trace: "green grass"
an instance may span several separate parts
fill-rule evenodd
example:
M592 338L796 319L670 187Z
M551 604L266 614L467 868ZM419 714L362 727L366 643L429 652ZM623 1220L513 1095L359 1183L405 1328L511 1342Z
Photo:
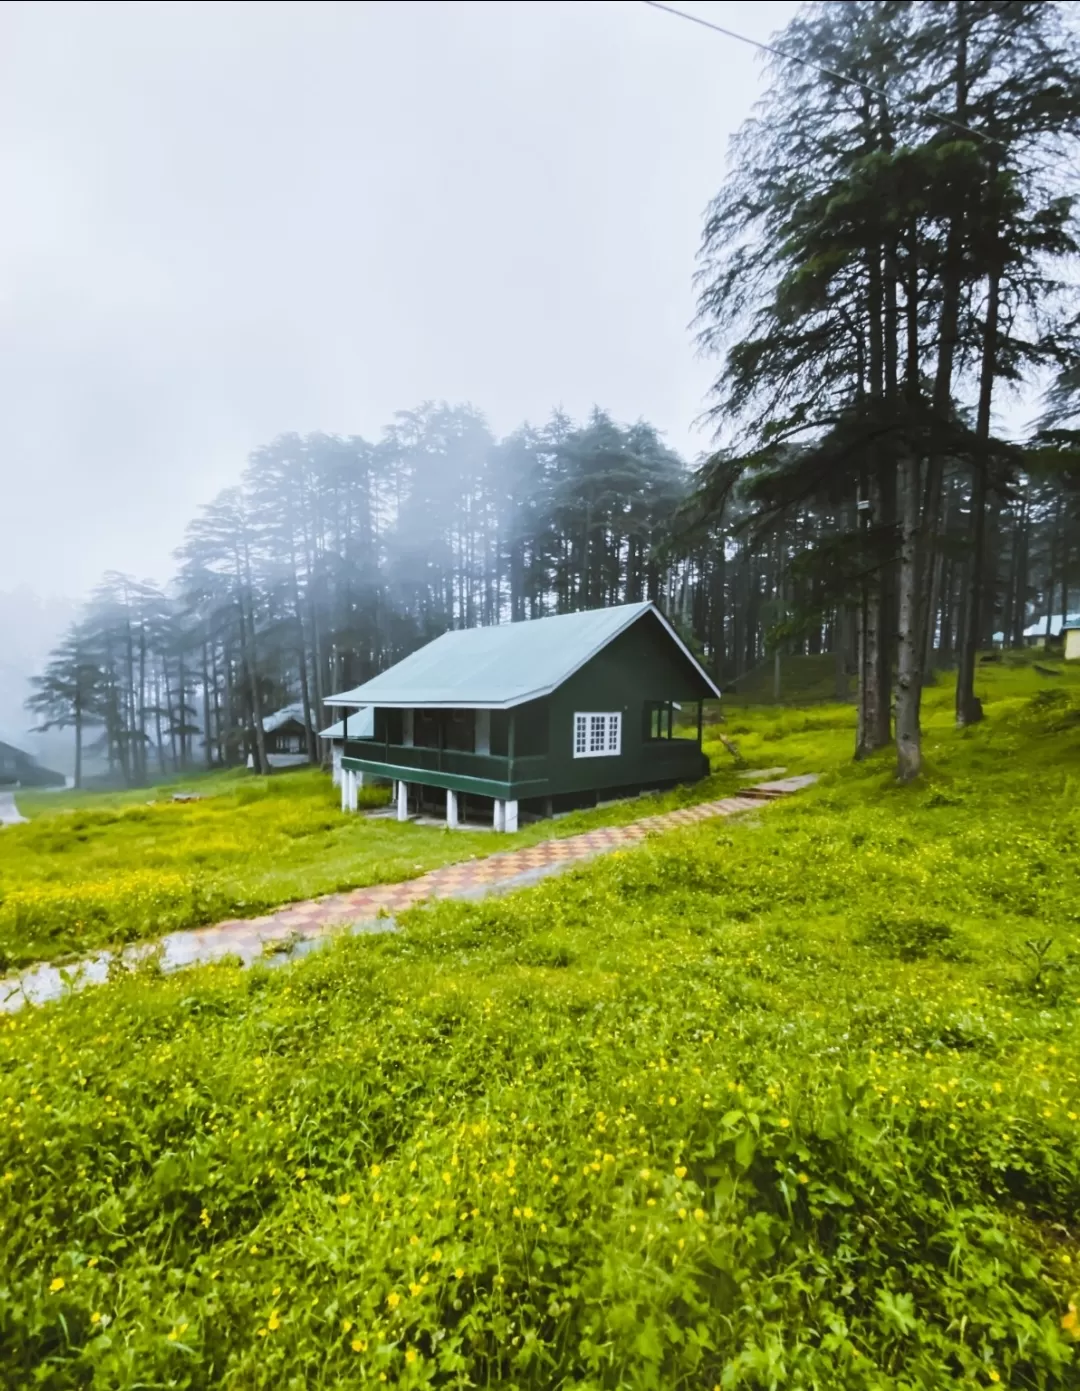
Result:
M115 810L170 799L173 793L190 792L206 797L233 790L251 780L251 773L243 768L209 771L195 770L183 777L175 776L148 787L109 790L62 788L48 790L20 789L15 794L18 807L22 815L31 819L69 811L88 810Z
M1073 1388L1080 1384L1080 1028L1080 874L1080 684L1073 675L1041 684L1028 668L987 676L987 724L959 734L950 727L948 688L930 692L927 780L897 788L890 756L841 766L816 789L748 817L677 831L505 899L415 909L398 935L342 941L285 970L218 966L162 979L140 975L0 1024L0 1385L15 1388L332 1388L347 1387L686 1388ZM749 714L737 740L753 761L824 765L851 751L840 711Z
M767 705L779 704L787 706L836 702L835 657L831 654L783 656L781 662L781 685L779 702L774 702L774 662L768 657L739 679L724 696L726 706ZM854 696L854 678L846 679L847 690Z
M407 879L443 864L627 820L729 790L737 783L732 758L717 744L717 775L694 787L527 826L511 837L484 831L459 831L341 814L339 794L321 769L302 769L261 778L235 770L129 792L20 795L19 804L31 817L29 824L0 830L0 973L43 960L68 960L90 951L238 916L253 916L287 902L359 886ZM363 789L364 805L377 806L388 801L387 789ZM203 800L185 803L171 801L173 791L196 790Z

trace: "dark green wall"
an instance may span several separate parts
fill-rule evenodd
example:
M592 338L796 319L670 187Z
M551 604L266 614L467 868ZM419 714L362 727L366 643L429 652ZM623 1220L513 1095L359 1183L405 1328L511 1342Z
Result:
M653 615L647 614L572 676L548 700L548 763L552 794L635 785L668 780L691 780L704 775L708 766L693 740L652 741L646 740L644 710L647 702L669 700L687 703L714 695ZM573 758L574 713L589 712L622 711L621 755Z

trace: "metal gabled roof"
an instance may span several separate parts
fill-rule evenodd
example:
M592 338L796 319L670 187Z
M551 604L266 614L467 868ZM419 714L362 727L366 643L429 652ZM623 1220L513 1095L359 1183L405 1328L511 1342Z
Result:
M648 601L506 624L447 632L386 671L353 690L327 697L324 704L416 708L429 707L506 709L549 694L643 615L653 613L712 692L719 698L719 690L657 608Z
M262 721L264 733L273 733L284 725L294 721L302 725L304 721L304 708L302 703L294 703L264 717Z
M370 706L365 706L355 711L350 711L348 715L349 734L351 738L372 738L374 731L374 712ZM334 741L342 741L345 737L345 718L318 732L318 738Z

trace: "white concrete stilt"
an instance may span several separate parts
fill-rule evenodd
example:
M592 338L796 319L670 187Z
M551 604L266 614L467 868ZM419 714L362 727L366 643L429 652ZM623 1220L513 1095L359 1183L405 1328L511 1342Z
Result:
M505 802L500 799L494 799L493 829L497 832L503 832L505 829Z
M363 775L354 770L350 770L350 809L354 814L358 809L358 788Z
M458 795L455 791L448 789L446 795L446 824L449 829L457 829L459 824L459 812Z
M504 805L504 819L503 830L508 833L515 833L518 829L518 800L507 800Z
M400 822L406 821L408 817L408 784L403 781L398 781L396 801L397 809L397 820Z
M341 794L341 809L343 813L350 810L349 803L349 784L348 780L349 776L347 769L339 769L339 775Z

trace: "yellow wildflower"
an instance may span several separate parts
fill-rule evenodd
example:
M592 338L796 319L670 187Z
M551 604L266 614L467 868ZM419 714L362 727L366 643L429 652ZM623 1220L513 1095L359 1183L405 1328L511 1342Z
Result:
M267 1321L267 1326L269 1330L273 1331L280 1327L280 1318L276 1309L271 1312L271 1313Z
M56 1293L62 1290L65 1286L65 1278L57 1276L51 1282L49 1288L50 1292Z
M687 1171L686 1166L680 1165L675 1168L675 1174L678 1179L681 1180L686 1176Z
M351 1193L342 1193L337 1197L337 1202L340 1207L345 1207L351 1203Z
M464 1277L465 1271L463 1267L458 1267L455 1271L455 1277L460 1280Z
M415 1362L418 1355L415 1349L411 1348L408 1348L405 1353L405 1359L406 1363L411 1364Z
M96 1311L91 1314L91 1323L95 1325L101 1322L102 1314Z
M1080 1317L1075 1303L1070 1301L1067 1312L1061 1318L1061 1328L1072 1340L1080 1340Z
M392 1291L387 1297L386 1302L390 1309L396 1309L401 1301L401 1296L396 1291Z
M358 1337L353 1339L350 1345L353 1351L358 1353L366 1350L367 1346L367 1340Z

